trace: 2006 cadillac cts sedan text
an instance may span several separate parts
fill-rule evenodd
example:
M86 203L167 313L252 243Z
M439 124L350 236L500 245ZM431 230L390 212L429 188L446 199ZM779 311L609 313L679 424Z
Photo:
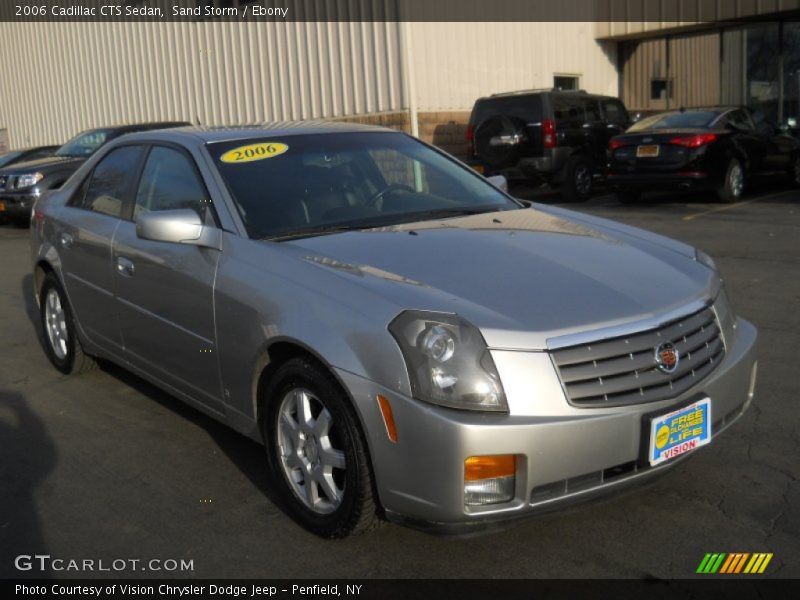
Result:
M116 362L248 436L264 442L274 485L295 519L320 536L337 537L370 529L379 517L447 532L467 532L648 480L714 438L745 411L752 398L756 372L755 327L734 315L713 260L690 246L613 222L546 206L525 207L490 182L434 148L397 131L344 124L289 124L221 129L183 128L123 136L93 157L61 189L40 200L33 213L32 255L46 351L54 366L66 373L81 371L97 356Z

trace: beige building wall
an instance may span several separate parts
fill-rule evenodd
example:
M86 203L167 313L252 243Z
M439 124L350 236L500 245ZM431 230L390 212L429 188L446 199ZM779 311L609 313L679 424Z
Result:
M178 119L209 125L297 119L332 118L365 121L411 130L410 105L417 106L420 136L458 154L464 152L464 129L473 102L480 96L511 90L552 87L554 74L579 76L581 87L589 91L617 95L615 44L594 40L594 23L487 23L311 22L251 23L202 21L169 23L0 23L0 52L7 57L0 83L0 129L7 128L11 148L64 141L82 129L128 122Z
M135 23L0 23L0 28L0 54L6 57L0 82L0 128L8 128L11 147L62 142L82 129L127 122L179 119L208 125L317 118L398 111L406 107L401 71L403 65L397 23L251 23L223 22Z
M652 35L693 28L702 28L713 22L733 21L753 17L770 15L781 12L800 10L800 0L598 0L601 4L598 10L599 14L608 15L607 20L597 22L595 26L595 34L598 39L620 39Z

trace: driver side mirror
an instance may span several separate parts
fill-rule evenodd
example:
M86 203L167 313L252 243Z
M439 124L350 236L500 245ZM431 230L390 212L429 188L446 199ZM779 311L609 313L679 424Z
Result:
M501 175L494 175L487 178L487 181L502 191L508 193L508 182L505 176Z
M196 211L189 209L178 209L172 210L146 212L139 214L136 220L136 233L138 238L154 241L201 246L221 250L221 233L219 229L205 225Z

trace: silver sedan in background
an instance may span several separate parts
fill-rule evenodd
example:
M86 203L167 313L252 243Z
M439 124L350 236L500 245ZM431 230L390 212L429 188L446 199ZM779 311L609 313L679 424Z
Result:
M47 355L55 367L67 374L91 367L96 357L115 362L266 446L271 479L296 521L321 536L338 537L369 530L382 518L446 532L470 532L649 480L714 439L749 407L756 377L755 327L734 314L712 259L690 246L624 225L552 207L524 205L444 153L409 136L385 129L343 124L287 123L259 127L174 129L126 135L103 148L60 189L39 201L32 216L32 259Z

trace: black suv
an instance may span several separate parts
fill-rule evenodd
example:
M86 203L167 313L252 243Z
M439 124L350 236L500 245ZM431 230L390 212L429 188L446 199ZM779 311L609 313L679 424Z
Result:
M610 138L625 131L631 122L624 104L618 98L588 94L583 91L565 91L554 89L504 93L478 99L473 108L467 131L468 158L478 161L485 175L502 174L509 179L542 179L560 190L564 198L571 201L584 200L590 196L594 178L602 175L605 163L607 146Z

